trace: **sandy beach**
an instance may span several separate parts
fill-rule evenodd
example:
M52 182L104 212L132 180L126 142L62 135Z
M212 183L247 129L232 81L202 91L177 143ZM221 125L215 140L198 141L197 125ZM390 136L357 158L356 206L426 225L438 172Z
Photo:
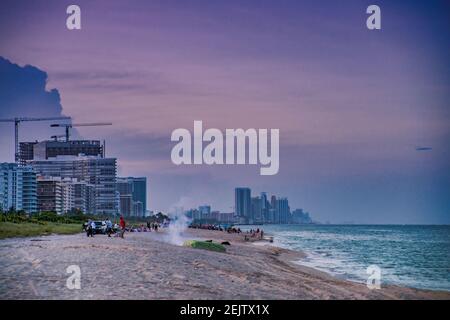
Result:
M259 245L243 241L243 236L216 231L189 229L182 236L187 239L211 239L215 241L230 241L226 253L215 252L179 246L164 242L166 231L147 233L126 233L125 239L111 238L101 235L88 239L85 234L6 239L0 241L0 299L450 299L450 293L382 285L381 290L370 290L363 284L337 279L329 275L300 265L294 262L302 259L304 254L267 245ZM81 289L68 289L65 282L70 275L65 270L71 265L78 265L81 270Z

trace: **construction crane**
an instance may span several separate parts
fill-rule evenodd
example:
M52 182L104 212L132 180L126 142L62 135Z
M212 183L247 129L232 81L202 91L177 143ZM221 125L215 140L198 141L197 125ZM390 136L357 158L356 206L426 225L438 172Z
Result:
M70 141L69 140L70 132L70 128L74 127L89 126L99 126L112 125L112 123L79 123L77 124L51 124L50 127L65 127L65 132L66 142Z
M64 120L69 120L72 118L68 117L48 117L42 118L20 117L16 117L14 118L4 119L0 119L0 122L14 122L15 126L15 162L19 164L19 124L20 122L29 121L43 121Z

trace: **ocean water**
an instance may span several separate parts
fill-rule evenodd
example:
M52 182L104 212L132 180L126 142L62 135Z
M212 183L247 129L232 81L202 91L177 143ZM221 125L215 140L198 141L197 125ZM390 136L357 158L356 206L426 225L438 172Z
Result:
M450 291L450 226L389 225L263 225L252 228L260 228L274 236L274 244L281 247L305 252L307 256L300 264L318 269L339 277L358 282L366 282L368 277L366 270L369 265L377 265L381 270L381 284L391 284L419 288ZM251 228L245 225L244 230Z

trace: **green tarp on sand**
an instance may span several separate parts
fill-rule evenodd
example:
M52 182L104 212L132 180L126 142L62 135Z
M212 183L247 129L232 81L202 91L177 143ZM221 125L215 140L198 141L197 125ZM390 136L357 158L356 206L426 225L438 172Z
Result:
M204 241L190 240L186 240L183 245L189 247L200 249L211 250L211 251L224 252L226 251L226 249L223 245L216 243L208 242Z

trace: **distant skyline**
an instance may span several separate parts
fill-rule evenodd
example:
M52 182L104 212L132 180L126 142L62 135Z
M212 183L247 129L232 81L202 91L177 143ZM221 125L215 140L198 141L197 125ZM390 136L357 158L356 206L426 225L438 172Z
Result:
M106 140L106 155L118 158L118 176L146 176L148 181L148 209L163 210L182 206L187 209L206 203L219 210L229 213L234 203L234 187L247 185L256 195L263 191L289 198L291 208L304 208L317 220L330 222L435 224L450 223L450 61L450 4L446 1L376 1L382 12L382 30L369 31L366 27L368 1L312 1L276 0L246 1L157 0L145 1L41 1L5 0L0 7L0 117L66 115L72 117L74 122L112 122L113 126L77 128L72 137ZM170 133L177 128L192 128L193 120L201 120L208 128L280 128L280 167L277 176L259 176L259 166L176 166L172 163ZM50 123L22 124L20 141L47 139L63 131L48 127ZM2 123L0 127L0 162L13 162L13 125ZM65 28L65 8L73 2L82 8L82 30L70 31Z

